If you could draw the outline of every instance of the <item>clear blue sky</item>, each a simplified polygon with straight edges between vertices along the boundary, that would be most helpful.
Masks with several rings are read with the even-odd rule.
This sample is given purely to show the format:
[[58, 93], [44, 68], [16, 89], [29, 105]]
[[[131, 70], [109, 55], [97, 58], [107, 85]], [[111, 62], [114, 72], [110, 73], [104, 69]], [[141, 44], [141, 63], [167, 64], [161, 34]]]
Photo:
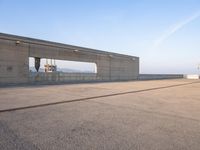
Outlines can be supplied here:
[[0, 32], [13, 34], [48, 40], [98, 49], [131, 55], [140, 57], [141, 66], [141, 73], [198, 73], [197, 66], [200, 62], [200, 0], [97, 0], [24, 0], [0, 0]]

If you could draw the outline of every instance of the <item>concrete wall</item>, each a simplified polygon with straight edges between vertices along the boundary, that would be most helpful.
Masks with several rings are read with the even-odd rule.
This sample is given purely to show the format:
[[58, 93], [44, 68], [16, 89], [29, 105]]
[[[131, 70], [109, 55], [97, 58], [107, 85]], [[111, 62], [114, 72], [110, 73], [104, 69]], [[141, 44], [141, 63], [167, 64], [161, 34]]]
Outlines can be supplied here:
[[183, 78], [183, 75], [181, 74], [140, 74], [138, 77], [139, 80], [153, 80], [168, 79], [176, 79]]
[[28, 81], [28, 72], [29, 74], [28, 68], [29, 70], [28, 61], [28, 56], [27, 44], [20, 45], [16, 45], [15, 42], [8, 40], [4, 40], [0, 39], [0, 83], [23, 83]]
[[[34, 57], [54, 59], [63, 60], [80, 61], [85, 62], [92, 62], [96, 63], [97, 67], [97, 74], [95, 74], [95, 80], [105, 81], [122, 80], [132, 80], [138, 78], [139, 70], [139, 58], [137, 57], [108, 52], [86, 48], [69, 45], [58, 43], [40, 40], [29, 38], [11, 35], [5, 34], [0, 33], [0, 83], [21, 83], [34, 82], [35, 77], [33, 81], [32, 75], [29, 75], [29, 57]], [[47, 81], [44, 77], [48, 76], [55, 76], [55, 74], [45, 75], [42, 73], [38, 75], [42, 83], [42, 80]], [[59, 79], [64, 80], [71, 80], [67, 77], [63, 78], [59, 77]], [[81, 79], [84, 75], [87, 79], [88, 75], [86, 74], [81, 74]], [[90, 80], [94, 80], [92, 76]], [[56, 82], [57, 80], [52, 80]]]

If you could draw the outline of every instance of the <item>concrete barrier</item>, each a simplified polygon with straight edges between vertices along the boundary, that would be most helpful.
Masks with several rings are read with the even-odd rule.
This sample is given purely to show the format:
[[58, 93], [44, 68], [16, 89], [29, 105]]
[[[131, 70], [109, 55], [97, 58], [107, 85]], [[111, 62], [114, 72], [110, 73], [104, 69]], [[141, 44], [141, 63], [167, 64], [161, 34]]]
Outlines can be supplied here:
[[153, 80], [168, 79], [177, 79], [185, 77], [181, 74], [139, 74], [139, 75], [138, 79], [141, 80]]
[[32, 83], [38, 82], [41, 83], [59, 82], [65, 82], [82, 81], [91, 81], [98, 80], [98, 78], [96, 74], [94, 73], [72, 73], [56, 72], [30, 72], [29, 75], [29, 82]]

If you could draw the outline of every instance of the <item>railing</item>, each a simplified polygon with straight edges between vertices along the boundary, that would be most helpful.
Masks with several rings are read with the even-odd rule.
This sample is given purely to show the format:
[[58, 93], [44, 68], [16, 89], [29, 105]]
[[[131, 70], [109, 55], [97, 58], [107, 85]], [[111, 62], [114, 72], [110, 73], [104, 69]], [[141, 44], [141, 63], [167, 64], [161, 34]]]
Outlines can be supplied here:
[[97, 80], [97, 75], [94, 73], [72, 73], [56, 72], [30, 72], [29, 75], [29, 82], [57, 82], [74, 81], [90, 81]]

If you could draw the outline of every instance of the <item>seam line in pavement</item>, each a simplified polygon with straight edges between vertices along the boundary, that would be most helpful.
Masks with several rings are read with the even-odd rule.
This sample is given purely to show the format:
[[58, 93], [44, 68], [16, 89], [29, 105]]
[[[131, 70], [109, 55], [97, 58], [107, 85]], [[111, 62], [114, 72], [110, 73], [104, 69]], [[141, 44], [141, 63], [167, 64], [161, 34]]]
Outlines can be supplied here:
[[94, 99], [108, 97], [116, 96], [120, 95], [124, 95], [133, 93], [137, 93], [149, 91], [153, 91], [155, 90], [171, 88], [176, 87], [188, 85], [200, 83], [200, 81], [196, 82], [193, 82], [181, 84], [172, 85], [160, 87], [146, 89], [133, 91], [123, 92], [116, 93], [103, 95], [90, 97], [82, 98], [78, 99], [74, 99], [70, 100], [62, 101], [55, 102], [42, 104], [27, 106], [13, 108], [5, 109], [0, 110], [0, 113], [14, 111], [28, 109], [42, 107], [54, 105], [66, 103], [76, 102], [89, 100]]

